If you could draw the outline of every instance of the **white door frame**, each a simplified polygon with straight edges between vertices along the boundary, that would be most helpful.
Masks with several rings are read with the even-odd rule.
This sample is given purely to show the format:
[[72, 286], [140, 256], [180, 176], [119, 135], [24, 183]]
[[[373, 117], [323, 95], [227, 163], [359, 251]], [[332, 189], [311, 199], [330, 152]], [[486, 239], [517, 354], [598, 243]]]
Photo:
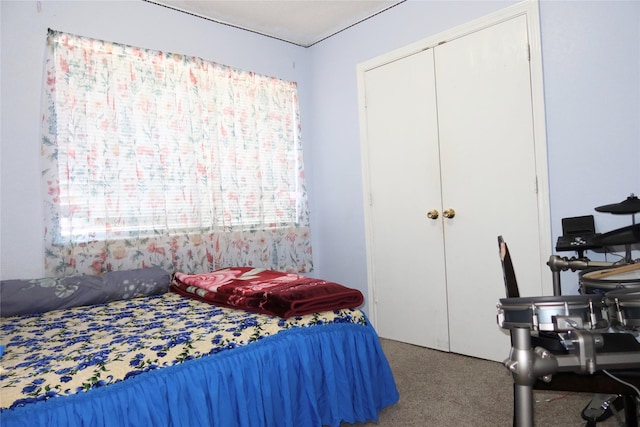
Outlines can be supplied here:
[[[526, 15], [530, 48], [530, 64], [535, 154], [537, 180], [538, 224], [540, 243], [540, 259], [549, 259], [552, 253], [552, 249], [548, 181], [546, 129], [544, 103], [543, 73], [540, 35], [539, 0], [526, 0], [504, 9], [413, 43], [364, 62], [357, 65], [357, 77], [359, 101], [359, 119], [361, 142], [361, 163], [364, 187], [365, 227], [367, 255], [368, 293], [367, 305], [370, 319], [376, 326], [376, 305], [370, 302], [375, 299], [374, 265], [371, 258], [372, 236], [372, 219], [370, 213], [370, 179], [367, 161], [368, 160], [365, 88], [365, 75], [366, 71], [415, 53], [464, 36], [521, 15]], [[552, 280], [543, 280], [542, 287], [543, 295], [553, 295]], [[550, 277], [550, 269], [545, 265], [540, 265], [541, 277]]]

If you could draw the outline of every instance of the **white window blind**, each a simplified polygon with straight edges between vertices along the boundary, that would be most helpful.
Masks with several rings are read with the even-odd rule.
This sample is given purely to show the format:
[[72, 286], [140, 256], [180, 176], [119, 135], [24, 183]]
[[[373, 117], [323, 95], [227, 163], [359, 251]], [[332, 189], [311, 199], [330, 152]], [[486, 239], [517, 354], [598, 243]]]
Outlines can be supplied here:
[[[305, 239], [306, 260], [289, 263], [286, 268], [305, 272], [310, 264], [308, 219], [296, 83], [235, 69], [198, 58], [143, 49], [51, 31], [49, 35], [43, 137], [44, 176], [47, 194], [47, 259], [67, 270], [72, 258], [59, 255], [88, 245], [96, 248], [94, 257], [103, 257], [113, 243], [137, 248], [136, 240], [152, 238], [168, 241], [180, 236], [200, 235], [220, 246], [220, 233], [245, 233], [243, 245], [248, 248], [256, 244], [256, 232], [268, 232], [270, 245], [276, 253], [285, 240]], [[221, 254], [214, 244], [206, 253]], [[269, 262], [284, 256], [271, 253]], [[261, 253], [260, 263], [268, 262]], [[172, 254], [171, 263], [175, 266], [177, 261]]]

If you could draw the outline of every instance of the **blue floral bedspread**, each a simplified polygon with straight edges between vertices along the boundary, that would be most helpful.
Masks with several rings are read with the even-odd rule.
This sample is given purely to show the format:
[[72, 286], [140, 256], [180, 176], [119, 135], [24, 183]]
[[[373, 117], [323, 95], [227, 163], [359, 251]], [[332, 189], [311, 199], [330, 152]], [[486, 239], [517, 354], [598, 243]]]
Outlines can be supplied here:
[[367, 324], [366, 316], [359, 310], [348, 309], [324, 312], [286, 319], [214, 306], [171, 293], [133, 299], [104, 304], [1, 319], [1, 331], [0, 344], [5, 346], [5, 351], [0, 360], [0, 411], [52, 398], [80, 393], [119, 382], [147, 371], [175, 365], [193, 359], [247, 345], [287, 329], [339, 323]]

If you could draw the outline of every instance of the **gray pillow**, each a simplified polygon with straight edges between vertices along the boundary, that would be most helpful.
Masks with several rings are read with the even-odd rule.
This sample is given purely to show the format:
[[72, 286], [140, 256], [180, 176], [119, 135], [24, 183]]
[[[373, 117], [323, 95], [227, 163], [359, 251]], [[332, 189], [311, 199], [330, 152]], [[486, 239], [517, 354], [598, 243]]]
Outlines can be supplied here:
[[104, 285], [106, 289], [110, 289], [115, 300], [121, 300], [133, 298], [141, 296], [148, 296], [167, 292], [170, 284], [170, 274], [160, 267], [152, 267], [142, 269], [118, 271], [111, 271], [106, 273], [102, 276], [104, 280]]
[[0, 316], [5, 317], [26, 314], [32, 314], [80, 306], [99, 304], [119, 300], [164, 293], [168, 291], [170, 276], [166, 271], [158, 267], [151, 268], [109, 272], [99, 276], [88, 275], [72, 276], [57, 278], [45, 278], [29, 280], [5, 280], [0, 282]]

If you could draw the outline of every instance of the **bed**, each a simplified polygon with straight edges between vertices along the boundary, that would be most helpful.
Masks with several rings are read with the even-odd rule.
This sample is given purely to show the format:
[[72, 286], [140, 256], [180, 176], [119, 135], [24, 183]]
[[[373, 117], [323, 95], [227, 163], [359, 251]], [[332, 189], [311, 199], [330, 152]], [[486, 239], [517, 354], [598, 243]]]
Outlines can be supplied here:
[[[376, 419], [381, 408], [396, 403], [399, 397], [392, 373], [375, 331], [363, 312], [355, 308], [344, 308], [284, 317], [218, 305], [170, 291], [166, 282], [141, 292], [127, 280], [128, 298], [111, 295], [105, 302], [34, 313], [25, 313], [2, 318], [0, 344], [5, 348], [0, 360], [0, 426], [123, 426], [127, 425], [180, 426], [338, 426], [343, 422], [353, 423]], [[48, 288], [65, 290], [64, 286], [55, 285]]]

